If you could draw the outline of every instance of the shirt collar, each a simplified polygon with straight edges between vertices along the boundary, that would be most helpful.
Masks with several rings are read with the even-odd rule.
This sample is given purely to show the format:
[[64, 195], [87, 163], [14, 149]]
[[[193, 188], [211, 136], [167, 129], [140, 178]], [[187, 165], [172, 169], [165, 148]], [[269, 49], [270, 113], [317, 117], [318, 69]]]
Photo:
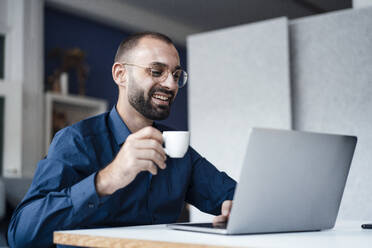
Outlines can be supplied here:
[[109, 125], [111, 130], [118, 145], [120, 146], [124, 143], [127, 138], [131, 133], [124, 121], [121, 118], [116, 109], [116, 106], [114, 106], [110, 112], [109, 117]]
[[[112, 132], [114, 136], [116, 143], [120, 146], [124, 143], [127, 138], [131, 133], [131, 132], [116, 110], [116, 106], [114, 106], [110, 112], [109, 117], [109, 125]], [[165, 131], [164, 127], [153, 122], [152, 126], [161, 131]]]

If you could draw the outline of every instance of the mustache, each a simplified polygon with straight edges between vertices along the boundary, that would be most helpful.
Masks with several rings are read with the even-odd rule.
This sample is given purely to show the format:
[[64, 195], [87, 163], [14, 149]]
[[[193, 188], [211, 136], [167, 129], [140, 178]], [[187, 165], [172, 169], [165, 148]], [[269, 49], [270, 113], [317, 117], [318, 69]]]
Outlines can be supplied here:
[[156, 87], [152, 88], [149, 92], [149, 96], [151, 97], [154, 93], [159, 92], [169, 95], [170, 95], [172, 100], [174, 99], [175, 93], [176, 92], [172, 91], [159, 87]]

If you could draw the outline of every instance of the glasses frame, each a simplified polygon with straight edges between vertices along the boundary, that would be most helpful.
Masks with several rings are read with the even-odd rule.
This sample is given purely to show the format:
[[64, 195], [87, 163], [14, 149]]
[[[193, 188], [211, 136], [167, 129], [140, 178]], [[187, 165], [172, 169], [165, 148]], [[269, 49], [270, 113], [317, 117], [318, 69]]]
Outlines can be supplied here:
[[169, 67], [165, 65], [167, 73], [166, 78], [165, 76], [163, 80], [161, 80], [157, 77], [154, 77], [151, 72], [151, 70], [153, 70], [156, 68], [140, 65], [131, 63], [127, 63], [123, 62], [125, 63], [119, 63], [121, 64], [125, 66], [125, 65], [138, 67], [143, 69], [152, 77], [154, 81], [156, 81], [160, 83], [164, 82], [168, 77], [169, 73], [171, 73], [174, 81], [176, 81], [175, 78], [175, 73], [178, 71], [182, 71], [184, 75], [182, 81], [179, 77], [177, 84], [179, 88], [181, 88], [185, 86], [187, 82], [188, 78], [188, 75], [186, 71], [181, 68], [176, 69], [174, 72], [171, 72], [170, 68]]

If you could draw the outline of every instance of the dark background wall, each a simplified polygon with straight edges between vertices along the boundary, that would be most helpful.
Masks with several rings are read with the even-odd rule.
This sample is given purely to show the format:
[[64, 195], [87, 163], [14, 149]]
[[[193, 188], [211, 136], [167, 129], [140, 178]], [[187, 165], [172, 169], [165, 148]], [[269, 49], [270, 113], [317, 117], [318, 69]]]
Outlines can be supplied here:
[[[109, 103], [109, 111], [117, 101], [117, 87], [112, 78], [111, 73], [111, 68], [117, 48], [121, 41], [134, 32], [122, 30], [112, 27], [58, 10], [48, 6], [45, 9], [44, 32], [45, 60], [45, 78], [53, 73], [53, 72], [60, 64], [59, 60], [48, 57], [52, 49], [57, 48], [68, 49], [79, 48], [85, 52], [86, 62], [89, 68], [89, 72], [86, 84], [86, 95], [93, 97], [104, 99]], [[160, 122], [180, 130], [188, 130], [187, 101], [187, 87], [180, 89], [177, 98], [173, 105], [170, 117], [168, 119]], [[69, 73], [69, 88], [70, 94], [77, 94], [78, 90], [75, 71]], [[176, 44], [178, 50], [180, 54], [182, 67], [186, 69], [186, 48]]]

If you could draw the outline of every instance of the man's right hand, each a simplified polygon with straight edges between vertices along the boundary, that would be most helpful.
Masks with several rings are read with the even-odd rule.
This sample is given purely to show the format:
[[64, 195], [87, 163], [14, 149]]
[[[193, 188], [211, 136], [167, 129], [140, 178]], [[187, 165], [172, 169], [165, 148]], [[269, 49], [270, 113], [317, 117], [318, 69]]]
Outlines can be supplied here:
[[109, 195], [113, 193], [117, 190], [126, 186], [134, 180], [138, 173], [142, 171], [148, 171], [156, 176], [158, 167], [162, 169], [166, 169], [166, 155], [162, 146], [163, 140], [161, 132], [153, 127], [148, 126], [128, 136], [126, 140], [114, 160], [102, 170], [97, 173], [95, 185], [96, 184], [96, 192], [101, 196]]

